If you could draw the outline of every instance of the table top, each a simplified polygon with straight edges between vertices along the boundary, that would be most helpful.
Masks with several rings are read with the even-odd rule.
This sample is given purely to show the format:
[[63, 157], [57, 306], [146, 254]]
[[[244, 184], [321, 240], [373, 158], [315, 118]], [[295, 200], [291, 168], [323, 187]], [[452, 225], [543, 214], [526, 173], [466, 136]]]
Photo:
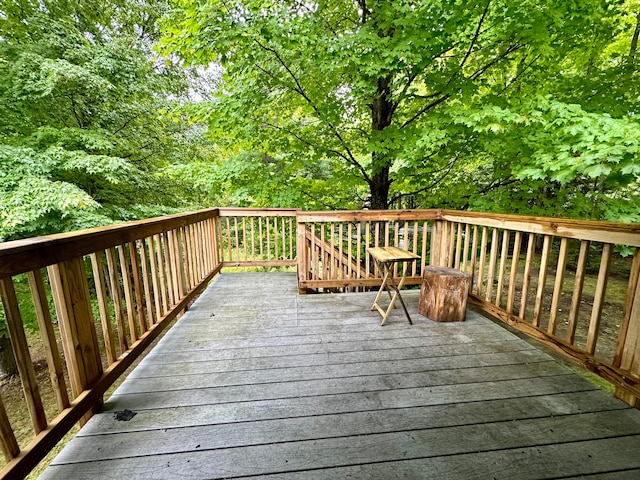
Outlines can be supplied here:
[[379, 262], [389, 262], [408, 261], [420, 259], [421, 257], [409, 251], [396, 247], [371, 247], [367, 249], [371, 256]]

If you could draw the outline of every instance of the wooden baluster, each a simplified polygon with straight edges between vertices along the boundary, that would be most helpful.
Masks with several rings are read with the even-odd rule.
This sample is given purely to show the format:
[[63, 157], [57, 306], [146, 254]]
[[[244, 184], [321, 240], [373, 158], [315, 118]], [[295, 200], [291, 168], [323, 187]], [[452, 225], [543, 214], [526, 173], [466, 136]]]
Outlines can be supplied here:
[[131, 274], [126, 252], [124, 245], [122, 245], [117, 247], [119, 257], [121, 274], [122, 278], [126, 308], [127, 317], [131, 342], [134, 343], [139, 338], [136, 326], [136, 319], [135, 310], [132, 292]]
[[341, 267], [344, 265], [343, 250], [343, 223], [338, 223], [338, 262], [339, 267], [338, 272], [340, 274], [340, 278], [344, 278], [344, 273]]
[[455, 226], [456, 224], [452, 222], [447, 222], [447, 233], [446, 235], [448, 252], [447, 253], [447, 261], [446, 265], [450, 268], [453, 268], [455, 264], [455, 260], [454, 256], [456, 240]]
[[358, 222], [356, 225], [356, 247], [357, 263], [356, 278], [362, 278], [362, 222]]
[[238, 217], [234, 216], [234, 225], [235, 255], [235, 259], [234, 257], [235, 262], [239, 262], [241, 260], [240, 251], [239, 231], [238, 222]]
[[[319, 262], [321, 262], [321, 269], [319, 263], [319, 279], [328, 279], [327, 274], [326, 268], [327, 268], [326, 262], [325, 245], [326, 242], [325, 237], [325, 224], [324, 222], [320, 224], [320, 241]], [[322, 273], [320, 276], [320, 271]]]
[[[420, 277], [423, 273], [427, 263], [428, 227], [428, 222], [423, 220], [422, 229], [422, 240], [421, 257], [421, 261]], [[413, 262], [416, 263], [418, 262]]]
[[547, 331], [550, 335], [555, 335], [558, 310], [562, 289], [566, 264], [568, 247], [568, 238], [562, 238], [561, 241], [558, 260], [556, 269], [556, 273], [549, 320]]
[[[414, 221], [413, 226], [413, 232], [412, 253], [418, 255], [418, 233], [419, 235], [418, 221]], [[413, 261], [411, 268], [411, 275], [415, 277], [417, 275], [418, 261]]]
[[[40, 332], [46, 356], [49, 374], [58, 407], [59, 412], [63, 410], [69, 406], [69, 399], [64, 374], [63, 367], [54, 332], [53, 323], [50, 312], [43, 279], [40, 270], [29, 271], [27, 275]], [[107, 353], [113, 348], [111, 338], [107, 338], [105, 334], [105, 342], [107, 346]]]
[[141, 280], [140, 269], [137, 250], [137, 242], [135, 240], [129, 243], [129, 257], [131, 261], [131, 266], [133, 277], [134, 290], [136, 302], [138, 326], [140, 330], [140, 335], [144, 334], [147, 330], [147, 323], [143, 295], [143, 289]]
[[490, 302], [493, 292], [493, 285], [495, 278], [496, 259], [497, 255], [498, 243], [498, 230], [494, 228], [492, 234], [491, 246], [489, 262], [489, 266], [487, 282], [487, 287], [485, 295], [485, 299]]
[[330, 268], [329, 278], [333, 280], [338, 277], [336, 277], [335, 244], [335, 226], [334, 222], [330, 222], [330, 238], [327, 246], [328, 248], [328, 255], [330, 258], [329, 262]]
[[[107, 297], [105, 280], [102, 263], [97, 253], [91, 253], [90, 257], [100, 316], [103, 335], [108, 365], [113, 364], [117, 358], [109, 308]], [[33, 279], [34, 284], [32, 291], [39, 287], [35, 285], [39, 280]], [[32, 281], [31, 276], [34, 272], [32, 272], [29, 279], [30, 285]], [[50, 314], [48, 308], [46, 308], [46, 315]], [[42, 330], [42, 326], [39, 328]], [[52, 337], [55, 342], [55, 338]]]
[[[84, 262], [82, 258], [76, 258], [56, 265], [48, 267], [53, 296], [59, 323], [65, 357], [73, 394], [77, 398], [85, 389], [89, 389], [100, 377], [102, 373], [102, 366], [94, 323]], [[86, 423], [93, 413], [89, 412], [81, 419], [81, 424]], [[102, 399], [94, 405], [93, 411], [98, 412], [102, 404]]]
[[470, 290], [473, 291], [473, 287], [474, 279], [476, 279], [476, 275], [475, 270], [477, 262], [478, 246], [478, 227], [473, 225], [473, 234], [471, 250], [470, 271], [471, 276], [470, 283]]
[[521, 295], [521, 303], [518, 317], [524, 321], [526, 316], [526, 307], [530, 282], [534, 256], [535, 252], [535, 234], [531, 233], [529, 235], [528, 244], [523, 277], [523, 283]]
[[316, 224], [312, 222], [311, 227], [311, 242], [312, 264], [312, 279], [318, 280], [321, 278], [319, 272], [319, 263], [318, 252], [316, 242], [317, 235], [316, 234]]
[[27, 342], [22, 319], [14, 287], [12, 277], [0, 279], [0, 292], [13, 352], [23, 389], [34, 432], [37, 434], [47, 428], [47, 422], [33, 365]]
[[171, 310], [178, 300], [177, 286], [175, 268], [172, 258], [172, 243], [170, 240], [169, 232], [164, 232], [162, 236], [163, 240], [162, 244], [164, 261], [164, 268], [168, 293], [168, 310]]
[[179, 230], [173, 230], [171, 236], [173, 243], [173, 252], [174, 254], [173, 259], [175, 266], [178, 296], [177, 301], [181, 300], [186, 294], [185, 278], [184, 269], [185, 264], [183, 248], [183, 242], [181, 236], [181, 231]]
[[576, 331], [580, 305], [586, 272], [590, 242], [582, 240], [581, 242], [579, 255], [574, 282], [574, 286], [569, 314], [567, 332], [565, 338], [568, 343], [573, 344], [575, 339], [575, 333]]
[[163, 255], [163, 240], [161, 235], [155, 235], [154, 248], [157, 261], [157, 273], [159, 282], [162, 304], [162, 315], [165, 315], [169, 309], [170, 298], [168, 294], [168, 283], [170, 283], [166, 276], [167, 268], [165, 264], [165, 255]]
[[464, 239], [463, 256], [462, 263], [462, 271], [467, 271], [468, 260], [469, 256], [470, 236], [470, 224], [465, 224]]
[[245, 262], [248, 260], [247, 253], [247, 228], [246, 217], [242, 216], [242, 237], [243, 255], [243, 259]]
[[[396, 221], [394, 221], [394, 246], [399, 247], [399, 223], [396, 219]], [[394, 277], [398, 277], [398, 262], [394, 263], [393, 273]]]
[[460, 269], [461, 260], [460, 257], [462, 249], [462, 224], [458, 222], [457, 227], [457, 231], [455, 251], [454, 264], [454, 269]]
[[594, 296], [594, 300], [587, 337], [586, 350], [589, 354], [595, 354], [597, 340], [599, 333], [599, 328], [606, 290], [608, 278], [608, 274], [612, 255], [613, 245], [608, 243], [604, 243], [603, 248], [596, 288]]
[[293, 223], [293, 217], [289, 217], [289, 249], [290, 255], [289, 259], [294, 261], [294, 249], [293, 240], [294, 236]]
[[347, 278], [352, 278], [353, 274], [353, 266], [354, 260], [352, 254], [352, 238], [353, 230], [352, 232], [353, 227], [350, 221], [347, 228], [347, 242], [348, 254], [347, 263], [348, 261], [347, 270]]
[[264, 245], [263, 224], [263, 217], [258, 217], [259, 232], [260, 246], [260, 259], [264, 261], [264, 250], [263, 245]]
[[274, 260], [278, 260], [279, 258], [279, 232], [278, 228], [277, 217], [273, 217], [273, 226], [274, 248]]
[[[226, 242], [228, 253], [228, 257], [227, 259], [230, 263], [232, 260], [232, 241], [231, 232], [230, 219], [227, 215], [227, 217], [225, 217], [226, 225], [226, 230], [227, 244]], [[223, 254], [222, 258], [224, 259], [225, 257], [224, 246], [224, 242], [223, 245]]]
[[515, 291], [517, 283], [517, 279], [519, 260], [522, 237], [522, 233], [518, 230], [515, 234], [514, 245], [511, 268], [510, 272], [507, 302], [506, 310], [509, 314], [513, 313], [513, 308], [515, 296]]
[[191, 225], [186, 225], [182, 231], [182, 235], [184, 246], [184, 264], [185, 273], [186, 291], [190, 291], [192, 287], [196, 284], [196, 280], [197, 274], [196, 267], [195, 252], [192, 243], [193, 234]]
[[483, 227], [480, 245], [480, 251], [479, 268], [477, 286], [477, 291], [476, 295], [480, 297], [482, 296], [484, 280], [484, 273], [486, 258], [487, 239], [488, 235], [488, 231], [487, 227]]
[[497, 289], [495, 302], [493, 303], [497, 306], [500, 307], [503, 292], [505, 271], [506, 269], [506, 264], [508, 257], [508, 249], [510, 241], [510, 233], [508, 230], [504, 230], [503, 233], [502, 245], [500, 257]]
[[265, 232], [266, 236], [266, 240], [267, 260], [270, 261], [271, 259], [271, 230], [270, 217], [266, 216], [268, 217], [265, 217], [265, 225], [266, 230]]
[[155, 309], [154, 325], [164, 314], [161, 305], [161, 295], [159, 287], [159, 279], [158, 281], [159, 270], [153, 237], [148, 237], [146, 240], [147, 247], [150, 265], [150, 271], [152, 283], [153, 297]]
[[221, 233], [222, 223], [219, 217], [214, 217], [210, 222], [211, 227], [210, 238], [211, 246], [213, 253], [213, 263], [211, 266], [212, 271], [215, 267], [216, 268], [222, 264], [223, 258], [221, 254], [222, 235]]
[[116, 322], [118, 330], [118, 335], [119, 345], [122, 353], [128, 350], [128, 341], [126, 335], [126, 329], [124, 319], [125, 315], [122, 304], [120, 285], [117, 274], [116, 256], [114, 248], [110, 248], [105, 251], [109, 276], [109, 284], [108, 284], [114, 304], [114, 309], [116, 317]]
[[20, 454], [20, 449], [17, 442], [1, 397], [0, 398], [0, 447], [4, 455], [5, 460], [8, 462]]
[[389, 221], [384, 221], [384, 246], [386, 247], [390, 246], [390, 234]]
[[198, 223], [196, 228], [195, 237], [193, 240], [193, 248], [195, 248], [196, 253], [196, 257], [198, 260], [198, 282], [208, 275], [207, 264], [207, 260], [209, 256], [209, 244], [207, 241], [206, 231], [207, 225], [206, 220]]
[[532, 323], [533, 326], [538, 327], [540, 324], [541, 315], [547, 276], [548, 264], [551, 242], [551, 238], [549, 235], [545, 235], [544, 237], [540, 263], [540, 268], [538, 280], [538, 284], [534, 308], [534, 313]]
[[251, 236], [251, 259], [254, 261], [258, 260], [257, 255], [256, 257], [255, 238], [255, 228], [254, 224], [256, 220], [256, 219], [252, 217], [251, 220], [250, 226]]
[[279, 255], [277, 260], [287, 260], [287, 248], [286, 225], [284, 221], [284, 217], [277, 216], [273, 219], [278, 223], [279, 247], [279, 251], [278, 249]]
[[147, 250], [145, 239], [141, 239], [139, 251], [140, 257], [140, 261], [142, 272], [142, 277], [146, 309], [148, 322], [148, 328], [151, 328], [156, 322], [159, 315], [153, 311], [153, 303], [149, 269], [148, 258], [151, 256]]
[[366, 241], [365, 250], [365, 262], [366, 278], [370, 278], [371, 274], [370, 269], [371, 259], [370, 255], [368, 251], [368, 247], [371, 246], [371, 223], [367, 221], [365, 224], [365, 243]]

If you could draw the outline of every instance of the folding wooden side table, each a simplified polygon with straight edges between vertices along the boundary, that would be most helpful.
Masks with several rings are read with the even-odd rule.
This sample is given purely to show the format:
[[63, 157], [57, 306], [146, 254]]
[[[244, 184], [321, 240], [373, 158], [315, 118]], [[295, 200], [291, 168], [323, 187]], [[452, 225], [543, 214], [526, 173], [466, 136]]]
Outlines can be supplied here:
[[[398, 284], [393, 274], [395, 264], [401, 262], [412, 262], [422, 258], [414, 253], [395, 247], [372, 247], [367, 250], [377, 263], [384, 273], [383, 281], [372, 306], [370, 310], [376, 310], [381, 314], [383, 318], [380, 326], [384, 326], [395, 304], [396, 300], [400, 300], [406, 315], [410, 324], [413, 324], [399, 290], [403, 287], [406, 280], [408, 265], [404, 268]], [[390, 303], [386, 311], [380, 306], [378, 302], [384, 290], [388, 292], [390, 299]], [[390, 294], [393, 289], [394, 295]]]

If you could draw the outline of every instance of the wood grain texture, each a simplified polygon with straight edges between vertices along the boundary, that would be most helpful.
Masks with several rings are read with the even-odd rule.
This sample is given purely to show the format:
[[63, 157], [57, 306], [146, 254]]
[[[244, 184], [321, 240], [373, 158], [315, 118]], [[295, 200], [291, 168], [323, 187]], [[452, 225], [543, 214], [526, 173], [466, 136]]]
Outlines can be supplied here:
[[0, 279], [0, 296], [2, 300], [7, 327], [15, 360], [22, 385], [23, 391], [34, 432], [38, 434], [47, 427], [47, 420], [42, 402], [39, 385], [37, 381], [25, 333], [17, 298], [12, 278]]
[[45, 291], [44, 282], [41, 271], [28, 272], [28, 280], [35, 309], [40, 333], [45, 351], [51, 384], [55, 395], [59, 411], [61, 411], [69, 405], [69, 401], [62, 361], [59, 351], [53, 327], [53, 322], [49, 308], [47, 297]]

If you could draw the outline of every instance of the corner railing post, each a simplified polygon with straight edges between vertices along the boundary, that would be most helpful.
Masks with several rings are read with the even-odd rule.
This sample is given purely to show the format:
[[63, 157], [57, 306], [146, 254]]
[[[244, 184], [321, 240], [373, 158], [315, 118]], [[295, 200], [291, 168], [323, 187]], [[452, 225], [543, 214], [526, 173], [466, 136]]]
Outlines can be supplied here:
[[[48, 267], [56, 311], [61, 332], [63, 348], [73, 393], [76, 398], [85, 390], [91, 387], [100, 377], [103, 372], [92, 311], [84, 262], [82, 258], [76, 258]], [[82, 425], [92, 416], [92, 412], [88, 412], [82, 419]], [[94, 407], [94, 412], [98, 411], [102, 403], [101, 399]]]
[[[636, 248], [631, 269], [628, 289], [626, 295], [623, 318], [621, 324], [613, 365], [634, 374], [636, 378], [640, 377], [640, 263], [640, 248]], [[627, 391], [619, 386], [617, 386], [615, 392], [616, 396], [630, 405], [635, 407], [640, 408], [640, 398]]]
[[299, 289], [299, 293], [303, 294], [307, 293], [307, 289], [301, 286], [307, 279], [307, 275], [309, 267], [306, 234], [306, 224], [298, 219], [298, 211], [296, 214], [296, 231], [297, 269]]

